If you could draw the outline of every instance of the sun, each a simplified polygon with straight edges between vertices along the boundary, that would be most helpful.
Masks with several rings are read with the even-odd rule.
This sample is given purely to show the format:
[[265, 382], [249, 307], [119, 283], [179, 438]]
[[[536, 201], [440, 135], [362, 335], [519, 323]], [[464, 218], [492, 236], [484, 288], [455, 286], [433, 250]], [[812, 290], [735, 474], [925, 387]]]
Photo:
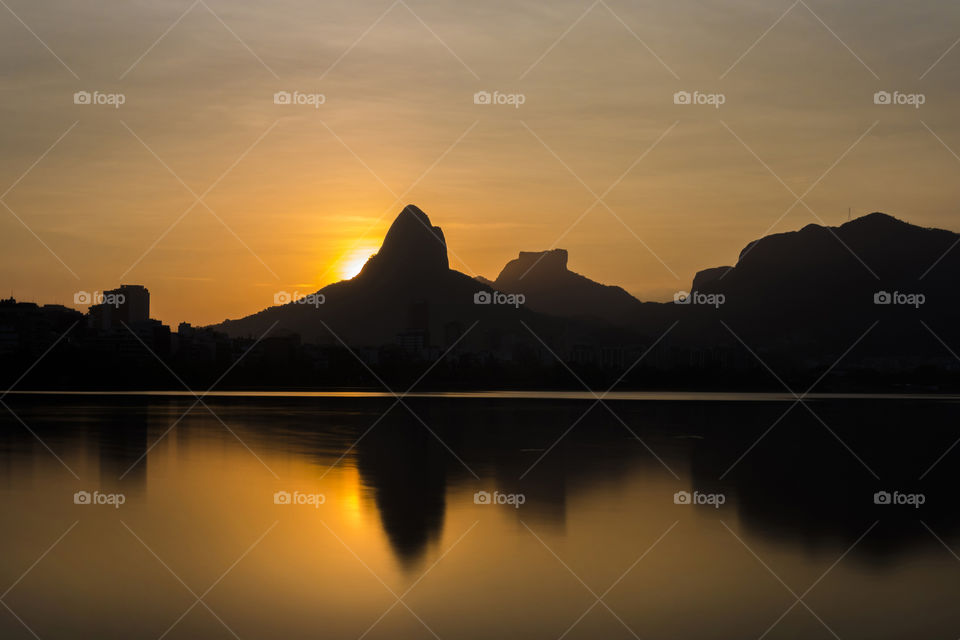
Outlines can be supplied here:
[[371, 255], [376, 253], [378, 248], [376, 245], [366, 244], [362, 244], [355, 247], [350, 248], [343, 254], [338, 262], [337, 271], [340, 278], [345, 280], [350, 279], [357, 275], [361, 270]]

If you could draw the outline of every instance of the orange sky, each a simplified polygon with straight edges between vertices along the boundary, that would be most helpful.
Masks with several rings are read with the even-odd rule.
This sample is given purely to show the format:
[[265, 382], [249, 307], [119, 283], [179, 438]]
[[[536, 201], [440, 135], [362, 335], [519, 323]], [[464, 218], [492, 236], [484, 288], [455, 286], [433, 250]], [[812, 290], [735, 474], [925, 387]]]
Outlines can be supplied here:
[[[147, 4], [9, 1], [0, 18], [3, 117], [0, 121], [0, 285], [20, 299], [71, 304], [76, 290], [105, 290], [124, 282], [145, 284], [152, 292], [153, 315], [166, 322], [212, 323], [270, 306], [276, 291], [310, 292], [343, 276], [377, 246], [393, 216], [409, 201], [421, 207], [446, 234], [453, 268], [491, 278], [519, 251], [567, 247], [572, 269], [646, 299], [668, 299], [702, 268], [732, 263], [745, 243], [766, 233], [799, 228], [811, 222], [843, 223], [847, 216], [882, 210], [917, 224], [960, 229], [956, 217], [960, 140], [957, 120], [960, 8], [932, 1], [879, 7], [872, 2], [790, 4], [680, 1], [582, 3], [378, 4], [239, 1]], [[923, 106], [874, 104], [875, 91], [924, 94]], [[723, 106], [674, 104], [676, 91], [724, 94]], [[323, 105], [273, 103], [279, 90], [324, 94]], [[523, 95], [523, 105], [473, 103], [477, 90]], [[123, 94], [123, 105], [73, 103], [77, 91]]]

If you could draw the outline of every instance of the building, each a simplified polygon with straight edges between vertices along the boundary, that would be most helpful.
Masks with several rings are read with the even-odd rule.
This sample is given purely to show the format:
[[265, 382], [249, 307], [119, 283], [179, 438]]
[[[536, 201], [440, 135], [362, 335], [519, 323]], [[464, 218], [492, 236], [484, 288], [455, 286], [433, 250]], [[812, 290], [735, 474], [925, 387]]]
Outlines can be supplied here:
[[148, 289], [141, 285], [122, 285], [119, 288], [109, 292], [123, 301], [118, 308], [118, 318], [128, 324], [146, 321], [150, 319], [150, 295]]
[[122, 328], [124, 324], [131, 326], [138, 323], [144, 323], [149, 320], [150, 304], [150, 295], [148, 289], [140, 285], [121, 285], [118, 289], [103, 292], [102, 301], [89, 307], [89, 326], [94, 329], [104, 331]]
[[75, 310], [61, 305], [49, 304], [41, 306], [30, 302], [20, 302], [12, 298], [0, 300], [0, 353], [9, 353], [23, 350], [32, 353], [38, 353], [45, 350], [74, 326], [83, 317], [81, 313]]

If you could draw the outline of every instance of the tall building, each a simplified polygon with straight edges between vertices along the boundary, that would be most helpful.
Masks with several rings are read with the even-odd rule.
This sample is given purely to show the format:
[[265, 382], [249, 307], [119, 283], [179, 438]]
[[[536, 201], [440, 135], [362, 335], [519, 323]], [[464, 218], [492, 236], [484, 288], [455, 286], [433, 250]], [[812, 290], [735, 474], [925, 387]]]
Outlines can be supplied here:
[[150, 304], [150, 295], [148, 289], [141, 285], [126, 285], [122, 284], [119, 288], [105, 293], [115, 295], [117, 299], [122, 301], [117, 308], [117, 320], [130, 324], [149, 320]]
[[121, 285], [119, 288], [103, 292], [103, 301], [89, 308], [90, 326], [100, 330], [108, 330], [122, 328], [124, 323], [129, 326], [149, 321], [150, 301], [150, 295], [148, 289], [141, 285]]

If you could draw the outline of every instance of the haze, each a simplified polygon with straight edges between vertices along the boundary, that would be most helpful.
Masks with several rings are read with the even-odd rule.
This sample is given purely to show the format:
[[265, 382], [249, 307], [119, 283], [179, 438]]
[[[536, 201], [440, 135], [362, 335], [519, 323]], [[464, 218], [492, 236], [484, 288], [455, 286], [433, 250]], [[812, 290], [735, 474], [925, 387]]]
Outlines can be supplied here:
[[[277, 290], [308, 292], [355, 273], [405, 203], [417, 203], [446, 234], [452, 268], [491, 278], [520, 250], [569, 249], [571, 269], [645, 299], [666, 300], [703, 268], [733, 263], [744, 244], [763, 235], [881, 210], [916, 224], [960, 230], [957, 219], [960, 82], [960, 6], [936, 2], [696, 2], [689, 0], [526, 3], [233, 1], [103, 2], [4, 0], [0, 12], [0, 235], [3, 281], [17, 299], [73, 304], [74, 291], [108, 289], [125, 282], [145, 284], [151, 291], [153, 315], [166, 323], [208, 324], [270, 306]], [[724, 94], [722, 106], [674, 104], [676, 91]], [[277, 91], [324, 95], [322, 106], [274, 104]], [[477, 91], [523, 94], [523, 105], [474, 104]], [[874, 104], [876, 91], [924, 96], [922, 106]], [[74, 93], [123, 94], [122, 106], [74, 104]]]

